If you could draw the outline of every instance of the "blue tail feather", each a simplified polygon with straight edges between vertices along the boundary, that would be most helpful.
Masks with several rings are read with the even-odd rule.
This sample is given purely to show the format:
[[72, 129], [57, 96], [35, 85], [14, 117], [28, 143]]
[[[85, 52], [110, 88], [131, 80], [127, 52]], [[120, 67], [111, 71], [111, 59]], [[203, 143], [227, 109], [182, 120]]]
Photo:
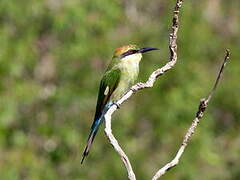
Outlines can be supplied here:
[[107, 111], [112, 104], [112, 102], [108, 103], [105, 107], [101, 116], [95, 120], [94, 121], [91, 127], [91, 131], [88, 138], [87, 143], [87, 144], [83, 153], [81, 163], [82, 164], [85, 158], [88, 154], [91, 147], [93, 141], [95, 137], [100, 126], [104, 119], [104, 115], [106, 111]]

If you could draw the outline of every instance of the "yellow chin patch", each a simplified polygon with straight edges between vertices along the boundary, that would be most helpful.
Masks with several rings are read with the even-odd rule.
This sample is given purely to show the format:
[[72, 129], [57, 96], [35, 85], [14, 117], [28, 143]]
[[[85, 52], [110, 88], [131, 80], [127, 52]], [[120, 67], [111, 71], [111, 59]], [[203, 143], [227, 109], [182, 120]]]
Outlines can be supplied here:
[[139, 62], [141, 60], [142, 56], [142, 54], [141, 53], [137, 53], [135, 54], [129, 55], [121, 59], [122, 62]]

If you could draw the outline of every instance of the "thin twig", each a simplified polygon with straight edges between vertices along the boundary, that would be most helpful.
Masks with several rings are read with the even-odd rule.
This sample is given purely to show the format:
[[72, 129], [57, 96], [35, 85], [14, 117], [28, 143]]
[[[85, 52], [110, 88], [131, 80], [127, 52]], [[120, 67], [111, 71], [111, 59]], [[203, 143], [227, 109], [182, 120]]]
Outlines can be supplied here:
[[202, 118], [207, 107], [209, 102], [211, 99], [219, 83], [219, 81], [221, 77], [225, 66], [228, 60], [230, 55], [229, 50], [226, 50], [226, 54], [224, 60], [220, 69], [214, 85], [211, 91], [207, 97], [200, 100], [200, 102], [199, 107], [194, 120], [193, 121], [190, 127], [184, 137], [182, 144], [173, 160], [157, 171], [157, 172], [152, 179], [153, 180], [157, 180], [169, 170], [178, 164], [181, 157], [185, 149], [188, 144], [190, 139], [194, 133], [195, 130], [201, 118]]
[[179, 12], [183, 2], [183, 0], [176, 0], [176, 4], [174, 9], [172, 23], [172, 27], [171, 32], [169, 36], [169, 45], [170, 55], [168, 63], [166, 63], [163, 67], [156, 70], [151, 74], [148, 80], [144, 83], [137, 83], [136, 85], [132, 86], [130, 90], [121, 98], [118, 100], [116, 104], [113, 104], [108, 110], [105, 114], [105, 133], [108, 138], [109, 141], [112, 145], [121, 158], [127, 170], [128, 174], [128, 178], [131, 180], [135, 180], [136, 178], [129, 160], [127, 156], [121, 148], [118, 143], [116, 139], [113, 135], [111, 127], [111, 118], [112, 114], [116, 111], [117, 107], [117, 103], [119, 107], [124, 101], [125, 101], [132, 96], [135, 92], [145, 88], [149, 88], [153, 86], [158, 77], [162, 75], [166, 72], [174, 67], [177, 61], [177, 35], [179, 23]]
[[218, 83], [222, 75], [222, 73], [224, 69], [225, 65], [226, 65], [230, 55], [230, 51], [227, 49], [226, 48], [226, 53], [223, 63], [221, 67], [218, 75], [212, 90], [207, 99], [208, 99], [208, 102], [210, 100], [213, 94], [216, 90]]

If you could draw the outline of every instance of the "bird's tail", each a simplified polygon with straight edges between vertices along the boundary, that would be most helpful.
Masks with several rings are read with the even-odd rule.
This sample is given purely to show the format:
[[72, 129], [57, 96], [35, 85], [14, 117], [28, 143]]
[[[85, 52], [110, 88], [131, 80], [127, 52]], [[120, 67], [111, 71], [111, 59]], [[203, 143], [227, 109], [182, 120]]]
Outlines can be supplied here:
[[112, 102], [110, 102], [106, 104], [103, 110], [103, 112], [100, 116], [100, 117], [95, 115], [95, 119], [91, 127], [91, 131], [88, 138], [87, 143], [87, 144], [83, 153], [81, 163], [82, 164], [85, 158], [89, 153], [89, 151], [99, 128], [99, 127], [104, 119], [104, 115], [105, 113], [109, 108], [112, 104]]
[[102, 117], [101, 117], [95, 121], [92, 126], [91, 131], [88, 138], [87, 143], [87, 144], [83, 153], [81, 163], [82, 164], [85, 158], [88, 154], [94, 139], [97, 133], [99, 127], [102, 121]]
[[83, 153], [81, 163], [82, 164], [85, 158], [88, 154], [94, 139], [97, 132], [98, 131], [94, 131], [92, 129], [88, 139], [87, 144]]

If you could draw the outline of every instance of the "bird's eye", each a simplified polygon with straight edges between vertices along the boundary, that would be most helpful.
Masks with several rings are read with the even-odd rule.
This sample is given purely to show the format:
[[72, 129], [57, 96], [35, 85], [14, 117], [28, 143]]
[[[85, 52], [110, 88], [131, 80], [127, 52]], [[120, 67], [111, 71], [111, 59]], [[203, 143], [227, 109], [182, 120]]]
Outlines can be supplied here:
[[133, 54], [137, 53], [137, 50], [128, 50], [128, 51], [122, 54], [121, 56], [122, 58], [127, 56]]

